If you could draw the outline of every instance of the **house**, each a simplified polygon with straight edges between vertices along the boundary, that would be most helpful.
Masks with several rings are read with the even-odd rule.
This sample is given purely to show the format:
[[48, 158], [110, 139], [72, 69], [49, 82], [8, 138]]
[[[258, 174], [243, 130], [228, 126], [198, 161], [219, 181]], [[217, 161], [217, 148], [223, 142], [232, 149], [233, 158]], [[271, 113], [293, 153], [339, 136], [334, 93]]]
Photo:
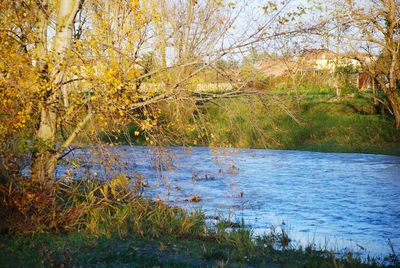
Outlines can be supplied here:
[[297, 59], [297, 61], [303, 63], [304, 67], [306, 67], [310, 68], [314, 70], [334, 70], [335, 68], [335, 62], [337, 58], [336, 54], [331, 51], [327, 49], [307, 49], [309, 50], [304, 50], [301, 54]]
[[256, 64], [256, 68], [264, 74], [265, 76], [270, 77], [278, 77], [283, 76], [288, 74], [290, 69], [291, 69], [295, 66], [292, 65], [296, 63], [292, 62], [288, 62], [283, 59], [283, 58], [274, 57], [272, 58], [265, 59], [257, 65]]
[[[291, 58], [283, 57], [270, 57], [263, 60], [255, 66], [261, 73], [268, 77], [279, 77], [292, 74], [326, 71], [333, 74], [338, 70], [338, 66], [343, 68], [350, 67], [354, 73], [348, 73], [355, 86], [361, 89], [371, 88], [371, 80], [366, 73], [361, 70], [361, 66], [360, 59], [351, 55], [344, 55], [335, 53], [325, 48], [319, 49], [307, 49], [300, 53], [299, 56]], [[362, 54], [364, 61], [371, 61], [370, 57]]]

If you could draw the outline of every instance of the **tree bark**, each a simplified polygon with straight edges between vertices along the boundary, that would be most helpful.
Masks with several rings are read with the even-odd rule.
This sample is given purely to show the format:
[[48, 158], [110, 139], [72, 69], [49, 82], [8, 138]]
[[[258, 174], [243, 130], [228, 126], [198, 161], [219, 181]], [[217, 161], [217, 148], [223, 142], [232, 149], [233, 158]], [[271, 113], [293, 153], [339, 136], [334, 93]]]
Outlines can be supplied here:
[[31, 177], [33, 181], [38, 182], [44, 182], [52, 179], [55, 171], [56, 162], [56, 158], [54, 153], [55, 149], [56, 126], [57, 122], [57, 113], [52, 109], [52, 105], [46, 103], [42, 103], [39, 129], [37, 130], [35, 143], [36, 149], [33, 155], [31, 171]]
[[387, 95], [388, 95], [388, 100], [392, 109], [393, 115], [394, 115], [395, 123], [396, 128], [400, 128], [400, 102], [399, 97], [396, 91], [391, 90]]
[[33, 163], [30, 172], [31, 180], [36, 183], [45, 184], [53, 179], [56, 167], [57, 161], [57, 159], [52, 151], [43, 151], [41, 152], [36, 154], [33, 159]]
[[396, 70], [397, 72], [398, 56], [399, 50], [398, 45], [395, 40], [395, 34], [397, 26], [396, 5], [396, 0], [392, 0], [383, 3], [386, 7], [386, 14], [385, 14], [388, 26], [385, 36], [386, 44], [386, 48], [390, 56], [390, 64], [389, 73], [388, 80], [389, 78], [388, 95], [388, 99], [392, 109], [395, 120], [395, 124], [396, 128], [400, 128], [400, 106], [398, 92], [396, 83], [397, 77]]
[[[67, 52], [70, 48], [72, 39], [72, 32], [74, 24], [74, 20], [79, 8], [80, 0], [61, 0], [58, 4], [58, 9], [56, 13], [56, 33], [53, 40], [52, 52], [51, 50], [53, 70], [46, 73], [48, 80], [51, 84], [51, 89], [44, 95], [41, 105], [39, 127], [36, 133], [35, 141], [36, 145], [35, 151], [32, 158], [32, 163], [30, 175], [33, 182], [45, 184], [53, 179], [57, 162], [56, 143], [57, 124], [58, 116], [57, 112], [58, 98], [63, 90], [62, 82], [64, 70], [61, 63], [66, 60], [66, 56]], [[42, 27], [48, 27], [46, 25]]]

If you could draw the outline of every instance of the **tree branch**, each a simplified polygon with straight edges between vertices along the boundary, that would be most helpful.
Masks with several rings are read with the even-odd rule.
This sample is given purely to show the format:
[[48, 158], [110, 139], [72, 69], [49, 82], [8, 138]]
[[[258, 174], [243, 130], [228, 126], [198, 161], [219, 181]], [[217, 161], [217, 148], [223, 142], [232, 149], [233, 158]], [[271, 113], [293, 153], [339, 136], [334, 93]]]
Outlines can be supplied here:
[[59, 159], [61, 156], [64, 150], [68, 148], [74, 140], [84, 128], [88, 122], [89, 122], [93, 115], [93, 113], [88, 113], [82, 121], [78, 124], [74, 130], [69, 136], [65, 142], [63, 143], [59, 149], [56, 154], [57, 159]]

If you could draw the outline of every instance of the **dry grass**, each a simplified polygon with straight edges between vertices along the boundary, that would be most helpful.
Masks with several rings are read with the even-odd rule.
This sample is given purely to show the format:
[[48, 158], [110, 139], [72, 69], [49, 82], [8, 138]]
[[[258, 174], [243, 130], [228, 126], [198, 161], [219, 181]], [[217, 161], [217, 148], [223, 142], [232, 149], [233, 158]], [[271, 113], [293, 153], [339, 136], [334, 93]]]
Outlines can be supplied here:
[[[140, 196], [141, 190], [137, 181], [130, 181], [126, 176], [120, 176], [108, 182], [102, 181], [76, 180], [68, 182], [54, 182], [50, 187], [33, 184], [22, 178], [0, 186], [0, 202], [1, 231], [10, 235], [0, 237], [0, 264], [12, 267], [29, 263], [33, 265], [66, 266], [86, 265], [90, 266], [129, 263], [143, 267], [156, 264], [172, 263], [170, 267], [191, 267], [193, 263], [208, 265], [216, 265], [222, 261], [232, 267], [243, 267], [247, 262], [259, 267], [264, 267], [273, 264], [279, 267], [382, 267], [381, 263], [370, 260], [366, 263], [359, 259], [343, 257], [337, 258], [333, 252], [311, 248], [302, 249], [294, 247], [284, 230], [273, 230], [270, 234], [260, 237], [253, 237], [251, 230], [240, 224], [235, 227], [221, 219], [214, 228], [206, 225], [204, 214], [200, 212], [187, 213], [183, 209], [169, 206], [161, 201], [148, 200]], [[109, 247], [117, 247], [119, 255], [109, 251]], [[177, 261], [183, 257], [185, 262]], [[397, 259], [391, 263], [398, 264]]]
[[2, 202], [0, 212], [2, 218], [1, 229], [3, 233], [28, 234], [45, 232], [54, 233], [63, 233], [75, 231], [82, 231], [98, 235], [110, 236], [116, 234], [123, 236], [131, 234], [154, 237], [170, 234], [181, 236], [193, 235], [200, 236], [205, 233], [205, 224], [203, 214], [194, 212], [188, 215], [183, 209], [168, 206], [162, 201], [154, 201], [140, 197], [141, 190], [136, 187], [129, 187], [129, 185], [140, 185], [121, 175], [109, 182], [84, 180], [77, 180], [66, 183], [61, 181], [52, 183], [50, 187], [33, 184], [22, 178], [6, 185], [1, 185], [0, 192]]

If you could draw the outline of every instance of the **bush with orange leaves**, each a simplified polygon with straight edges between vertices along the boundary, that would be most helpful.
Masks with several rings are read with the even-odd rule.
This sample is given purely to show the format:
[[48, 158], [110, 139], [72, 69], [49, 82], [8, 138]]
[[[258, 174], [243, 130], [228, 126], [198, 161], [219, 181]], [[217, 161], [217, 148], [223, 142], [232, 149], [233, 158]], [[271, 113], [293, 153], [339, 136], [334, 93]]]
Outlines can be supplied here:
[[108, 236], [116, 234], [121, 236], [132, 234], [155, 237], [167, 234], [181, 236], [194, 235], [198, 237], [204, 236], [206, 231], [205, 218], [203, 214], [198, 212], [186, 213], [183, 209], [169, 206], [160, 200], [155, 201], [141, 197], [143, 184], [135, 182], [141, 177], [131, 179], [123, 174], [110, 181], [92, 180], [75, 180], [68, 182], [56, 181], [48, 185], [38, 186], [23, 178], [18, 179], [7, 185], [0, 185], [0, 217], [4, 220], [0, 221], [0, 232], [14, 234], [29, 234], [41, 232], [58, 233], [63, 233], [75, 231], [82, 231], [98, 235], [104, 235]]

